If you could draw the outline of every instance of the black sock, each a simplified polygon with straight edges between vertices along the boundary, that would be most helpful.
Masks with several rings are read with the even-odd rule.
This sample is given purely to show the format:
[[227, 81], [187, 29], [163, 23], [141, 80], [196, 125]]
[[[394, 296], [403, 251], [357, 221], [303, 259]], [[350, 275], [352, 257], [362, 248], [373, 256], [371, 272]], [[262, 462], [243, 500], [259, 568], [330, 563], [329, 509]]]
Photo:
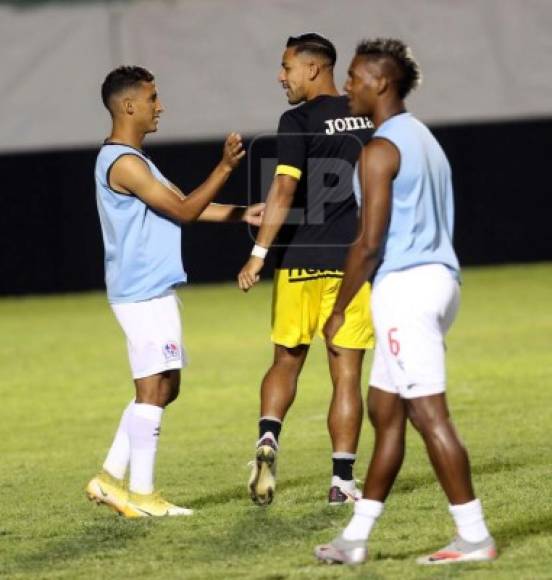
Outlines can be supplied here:
[[332, 458], [333, 466], [333, 475], [339, 477], [343, 480], [353, 480], [353, 474], [352, 472], [355, 459], [349, 458], [346, 459], [342, 458]]
[[259, 438], [261, 438], [267, 431], [273, 433], [274, 437], [277, 442], [279, 437], [282, 425], [280, 421], [264, 418], [259, 419]]

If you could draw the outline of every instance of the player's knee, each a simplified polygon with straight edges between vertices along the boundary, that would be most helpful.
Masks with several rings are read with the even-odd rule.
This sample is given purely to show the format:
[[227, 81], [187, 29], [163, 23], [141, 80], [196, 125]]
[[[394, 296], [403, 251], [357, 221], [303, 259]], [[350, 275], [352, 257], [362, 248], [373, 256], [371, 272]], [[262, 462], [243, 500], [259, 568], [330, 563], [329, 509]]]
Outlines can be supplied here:
[[410, 401], [407, 404], [407, 410], [408, 418], [413, 427], [421, 434], [428, 430], [429, 426], [431, 422], [429, 417], [423, 411]]
[[414, 427], [424, 438], [433, 436], [437, 434], [445, 428], [449, 418], [438, 411], [438, 410], [429, 405], [419, 404], [413, 401], [409, 401], [407, 404], [408, 417], [411, 423]]
[[360, 375], [355, 369], [345, 368], [340, 368], [336, 374], [334, 381], [334, 388], [341, 389], [345, 389], [360, 393]]
[[302, 365], [302, 360], [297, 357], [290, 355], [280, 355], [275, 358], [271, 370], [282, 373], [285, 373], [289, 375], [298, 376], [300, 372]]
[[404, 425], [406, 420], [404, 410], [402, 403], [399, 399], [391, 402], [387, 399], [382, 399], [378, 392], [370, 388], [367, 398], [367, 411], [370, 422], [374, 428], [379, 431], [386, 430], [396, 430], [394, 429], [404, 430]]
[[180, 377], [180, 372], [177, 372], [174, 377], [171, 384], [171, 402], [175, 400], [179, 396], [180, 392], [180, 386], [181, 382]]
[[163, 407], [168, 405], [178, 398], [180, 391], [180, 370], [172, 370], [164, 374], [160, 390], [160, 396], [162, 399]]
[[171, 403], [177, 399], [180, 393], [180, 387], [181, 386], [177, 385], [173, 387], [168, 395], [167, 401], [166, 404], [167, 405]]
[[380, 430], [388, 428], [392, 425], [392, 417], [389, 416], [389, 413], [385, 412], [380, 406], [376, 404], [368, 397], [367, 407], [368, 417], [372, 426], [377, 430]]
[[401, 423], [400, 418], [388, 415], [390, 414], [382, 411], [369, 405], [368, 408], [368, 416], [372, 426], [376, 431], [383, 432], [390, 432], [401, 428]]
[[373, 403], [368, 396], [367, 403], [367, 414], [370, 422], [373, 427], [376, 428], [378, 424], [379, 414], [377, 406], [373, 404]]

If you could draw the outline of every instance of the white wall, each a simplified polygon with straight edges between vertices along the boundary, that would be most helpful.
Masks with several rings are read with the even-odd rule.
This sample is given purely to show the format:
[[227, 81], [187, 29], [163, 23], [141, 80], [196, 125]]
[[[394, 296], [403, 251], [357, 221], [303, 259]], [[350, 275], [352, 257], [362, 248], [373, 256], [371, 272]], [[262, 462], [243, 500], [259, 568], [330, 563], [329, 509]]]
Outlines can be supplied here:
[[357, 41], [364, 37], [393, 35], [409, 42], [424, 71], [424, 84], [411, 99], [410, 108], [427, 122], [447, 122], [552, 115], [552, 72], [552, 0], [151, 0], [117, 5], [101, 3], [41, 7], [23, 10], [0, 5], [0, 151], [91, 145], [103, 140], [109, 123], [98, 93], [105, 74], [119, 64], [140, 64], [154, 70], [166, 111], [155, 139], [168, 141], [220, 136], [233, 129], [248, 135], [274, 129], [281, 112], [288, 106], [275, 79], [286, 37], [314, 30], [331, 38], [338, 48], [337, 78], [340, 85]]

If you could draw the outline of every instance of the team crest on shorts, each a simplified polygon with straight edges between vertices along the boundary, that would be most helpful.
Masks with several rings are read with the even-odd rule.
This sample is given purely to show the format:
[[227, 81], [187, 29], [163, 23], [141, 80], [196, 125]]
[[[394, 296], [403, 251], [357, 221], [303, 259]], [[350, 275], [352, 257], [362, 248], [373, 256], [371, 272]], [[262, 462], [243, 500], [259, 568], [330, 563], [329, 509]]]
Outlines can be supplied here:
[[163, 347], [163, 353], [166, 361], [176, 360], [180, 359], [181, 355], [181, 350], [179, 346], [176, 342], [167, 342]]

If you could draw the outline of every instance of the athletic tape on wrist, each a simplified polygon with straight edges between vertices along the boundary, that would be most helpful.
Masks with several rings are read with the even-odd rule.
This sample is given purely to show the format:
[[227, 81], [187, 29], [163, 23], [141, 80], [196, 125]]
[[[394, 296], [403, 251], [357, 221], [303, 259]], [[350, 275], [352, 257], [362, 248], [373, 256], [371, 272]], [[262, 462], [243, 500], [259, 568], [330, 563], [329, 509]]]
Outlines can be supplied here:
[[255, 244], [251, 252], [251, 255], [259, 258], [264, 260], [268, 252], [268, 249], [261, 246], [257, 244]]

